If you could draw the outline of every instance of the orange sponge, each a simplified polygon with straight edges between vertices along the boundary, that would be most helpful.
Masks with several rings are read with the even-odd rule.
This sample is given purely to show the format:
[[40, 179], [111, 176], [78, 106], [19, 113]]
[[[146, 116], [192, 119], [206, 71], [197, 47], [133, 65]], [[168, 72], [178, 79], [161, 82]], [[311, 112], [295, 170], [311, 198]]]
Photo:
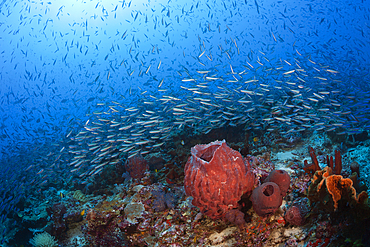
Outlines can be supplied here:
[[353, 186], [353, 181], [349, 178], [344, 178], [340, 175], [334, 175], [332, 170], [330, 167], [326, 167], [322, 170], [316, 171], [311, 181], [311, 185], [309, 187], [307, 191], [307, 195], [311, 203], [316, 202], [320, 204], [325, 208], [330, 211], [334, 211], [338, 210], [339, 204], [341, 200], [348, 202], [356, 207], [360, 206], [367, 209], [370, 207], [367, 204], [368, 194], [364, 191], [357, 195], [356, 190]]

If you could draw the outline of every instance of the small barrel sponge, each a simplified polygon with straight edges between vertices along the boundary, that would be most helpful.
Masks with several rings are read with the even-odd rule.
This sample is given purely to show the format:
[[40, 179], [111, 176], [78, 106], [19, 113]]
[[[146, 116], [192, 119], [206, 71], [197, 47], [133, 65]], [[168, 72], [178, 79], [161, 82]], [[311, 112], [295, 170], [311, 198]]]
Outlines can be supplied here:
[[289, 188], [290, 184], [290, 177], [288, 173], [286, 171], [282, 170], [273, 170], [266, 179], [265, 182], [271, 182], [275, 183], [279, 186], [282, 197], [284, 197], [286, 194]]
[[309, 206], [309, 202], [308, 198], [304, 198], [293, 202], [292, 204], [286, 212], [284, 217], [287, 222], [291, 224], [296, 226], [300, 226], [304, 224], [306, 215], [308, 214], [310, 210]]
[[260, 216], [268, 216], [272, 214], [280, 207], [282, 203], [282, 199], [281, 192], [279, 186], [275, 183], [271, 182], [267, 182], [265, 183], [253, 190], [251, 197], [251, 199], [254, 211]]

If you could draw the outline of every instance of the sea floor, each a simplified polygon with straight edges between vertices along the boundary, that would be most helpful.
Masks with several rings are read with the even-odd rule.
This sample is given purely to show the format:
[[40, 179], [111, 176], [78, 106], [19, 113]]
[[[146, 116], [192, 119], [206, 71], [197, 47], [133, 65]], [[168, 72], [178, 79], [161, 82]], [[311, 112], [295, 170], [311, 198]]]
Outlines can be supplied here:
[[[307, 197], [307, 191], [313, 175], [306, 174], [303, 169], [305, 160], [311, 163], [309, 147], [314, 148], [321, 169], [326, 166], [326, 156], [334, 156], [335, 150], [341, 151], [343, 168], [341, 174], [345, 178], [351, 175], [350, 164], [355, 161], [360, 165], [359, 185], [362, 189], [370, 186], [368, 174], [370, 155], [370, 140], [366, 138], [360, 141], [354, 139], [350, 141], [344, 136], [332, 136], [325, 133], [316, 133], [304, 135], [297, 135], [284, 138], [276, 134], [262, 134], [255, 132], [236, 136], [240, 130], [234, 129], [220, 135], [216, 130], [210, 132], [207, 136], [185, 135], [174, 137], [172, 142], [164, 147], [161, 152], [147, 154], [144, 158], [149, 162], [150, 169], [142, 179], [130, 179], [122, 168], [123, 163], [112, 167], [107, 167], [92, 184], [75, 185], [70, 188], [58, 189], [50, 187], [41, 192], [40, 196], [28, 198], [24, 209], [17, 214], [17, 227], [9, 233], [8, 246], [31, 246], [29, 240], [40, 232], [49, 232], [54, 238], [50, 246], [54, 243], [58, 246], [274, 246], [370, 246], [369, 215], [362, 215], [360, 219], [353, 216], [352, 207], [348, 202], [341, 203], [337, 210], [330, 211], [316, 203], [309, 202], [310, 211], [305, 215], [304, 225], [294, 226], [285, 221], [285, 213], [294, 201], [301, 200]], [[251, 166], [258, 178], [263, 179], [265, 174], [275, 169], [287, 171], [291, 178], [290, 188], [279, 209], [272, 216], [260, 217], [255, 212], [247, 198], [241, 207], [246, 223], [238, 226], [220, 219], [214, 220], [202, 214], [197, 207], [192, 205], [192, 198], [187, 196], [184, 190], [184, 166], [190, 154], [190, 148], [197, 144], [206, 144], [224, 137], [230, 147], [240, 152], [244, 156], [249, 155], [260, 158], [260, 162]]]

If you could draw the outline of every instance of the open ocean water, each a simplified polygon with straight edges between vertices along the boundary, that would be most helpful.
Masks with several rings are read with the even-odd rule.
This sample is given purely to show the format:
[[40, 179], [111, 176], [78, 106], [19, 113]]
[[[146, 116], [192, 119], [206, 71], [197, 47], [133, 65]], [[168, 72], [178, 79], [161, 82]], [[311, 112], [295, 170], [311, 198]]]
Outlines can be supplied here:
[[[230, 222], [215, 221], [199, 215], [199, 209], [193, 206], [184, 191], [184, 167], [193, 146], [225, 139], [228, 145], [242, 154], [256, 156], [266, 153], [279, 169], [287, 170], [292, 178], [290, 196], [285, 199], [286, 205], [298, 197], [306, 197], [304, 191], [293, 196], [297, 181], [304, 181], [304, 159], [310, 161], [309, 145], [316, 150], [321, 168], [326, 166], [325, 155], [334, 156], [335, 149], [341, 152], [343, 164], [342, 177], [350, 177], [350, 164], [357, 162], [360, 168], [359, 182], [363, 186], [370, 185], [368, 174], [370, 154], [370, 92], [369, 75], [370, 53], [370, 1], [291, 1], [244, 0], [240, 1], [124, 1], [99, 0], [7, 1], [0, 2], [0, 246], [219, 246], [302, 246], [370, 246], [369, 221], [350, 222], [343, 212], [325, 212], [321, 222], [311, 202], [311, 217], [300, 234], [282, 234], [277, 237], [272, 232], [293, 229], [288, 223], [269, 230], [260, 230], [261, 237], [255, 239], [244, 233], [253, 220], [236, 230]], [[148, 163], [145, 176], [135, 180], [126, 164], [134, 157], [144, 158]], [[230, 228], [235, 235], [216, 242], [209, 236]], [[321, 232], [331, 232], [330, 237], [311, 234], [321, 225], [328, 227]], [[345, 224], [359, 227], [358, 236], [341, 228]], [[164, 199], [161, 207], [154, 203], [161, 195]], [[134, 213], [128, 210], [133, 204], [137, 206]], [[144, 197], [142, 190], [152, 195]], [[284, 216], [284, 204], [279, 213]], [[179, 221], [179, 215], [188, 218]]]

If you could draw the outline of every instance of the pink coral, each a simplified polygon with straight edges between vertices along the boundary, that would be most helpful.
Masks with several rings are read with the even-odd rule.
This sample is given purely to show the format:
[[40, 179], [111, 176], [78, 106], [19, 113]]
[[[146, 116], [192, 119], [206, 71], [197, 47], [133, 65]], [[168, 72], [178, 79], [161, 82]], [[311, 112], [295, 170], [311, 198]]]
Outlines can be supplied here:
[[197, 145], [191, 149], [191, 154], [185, 166], [185, 174], [184, 183], [186, 195], [193, 197], [193, 205], [199, 207], [202, 213], [214, 219], [224, 218], [226, 213], [230, 210], [238, 207], [238, 202], [243, 194], [252, 191], [254, 185], [255, 179], [254, 175], [250, 171], [250, 166], [248, 162], [246, 166], [240, 153], [230, 148], [225, 141], [216, 141], [206, 145]]

